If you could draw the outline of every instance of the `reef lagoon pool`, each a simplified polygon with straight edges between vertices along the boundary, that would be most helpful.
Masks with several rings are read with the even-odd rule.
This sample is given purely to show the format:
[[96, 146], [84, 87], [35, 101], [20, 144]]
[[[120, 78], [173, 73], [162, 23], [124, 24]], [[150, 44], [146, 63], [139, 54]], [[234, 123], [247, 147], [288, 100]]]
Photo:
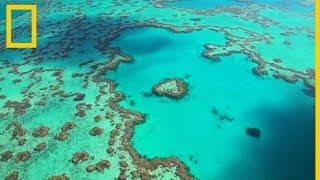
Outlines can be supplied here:
[[[164, 29], [146, 27], [127, 30], [123, 31], [119, 37], [110, 44], [120, 48], [122, 52], [133, 57], [133, 62], [129, 64], [121, 64], [115, 72], [111, 72], [106, 76], [118, 83], [118, 90], [126, 95], [126, 100], [120, 103], [126, 108], [133, 109], [146, 115], [146, 122], [133, 128], [135, 133], [131, 142], [138, 152], [149, 158], [176, 156], [190, 167], [191, 173], [202, 179], [233, 179], [241, 177], [245, 179], [249, 173], [253, 177], [260, 179], [268, 177], [272, 179], [280, 179], [288, 177], [312, 177], [314, 158], [314, 147], [312, 143], [314, 139], [314, 99], [305, 95], [302, 91], [304, 85], [300, 83], [290, 84], [272, 77], [261, 77], [254, 75], [252, 70], [256, 65], [251, 62], [248, 57], [242, 54], [237, 54], [221, 58], [218, 62], [214, 62], [202, 56], [201, 52], [205, 50], [203, 45], [210, 42], [219, 45], [225, 45], [226, 41], [223, 34], [208, 30], [195, 31], [190, 33], [174, 33]], [[183, 99], [174, 100], [154, 95], [150, 96], [153, 86], [165, 78], [182, 78], [188, 84], [188, 93]], [[249, 127], [255, 127], [261, 129], [261, 137], [257, 139], [247, 135], [245, 130]], [[148, 41], [140, 41], [144, 38]]]

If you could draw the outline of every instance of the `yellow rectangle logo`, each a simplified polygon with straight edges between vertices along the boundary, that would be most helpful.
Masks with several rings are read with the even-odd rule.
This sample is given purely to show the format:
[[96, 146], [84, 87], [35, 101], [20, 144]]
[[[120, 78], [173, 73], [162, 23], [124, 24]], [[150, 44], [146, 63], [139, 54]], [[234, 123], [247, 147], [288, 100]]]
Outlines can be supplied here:
[[[7, 5], [6, 8], [6, 47], [9, 48], [36, 48], [37, 46], [37, 19], [36, 15], [37, 9], [36, 5]], [[12, 11], [14, 10], [27, 10], [31, 11], [31, 42], [29, 43], [13, 43], [12, 40]]]

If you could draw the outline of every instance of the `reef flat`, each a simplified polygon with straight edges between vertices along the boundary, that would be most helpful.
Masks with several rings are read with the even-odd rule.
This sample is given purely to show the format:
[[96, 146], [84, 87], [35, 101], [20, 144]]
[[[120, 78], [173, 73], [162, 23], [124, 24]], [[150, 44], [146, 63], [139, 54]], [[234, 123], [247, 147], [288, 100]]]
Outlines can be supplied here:
[[[314, 1], [293, 1], [286, 8], [274, 1], [269, 4], [251, 2], [242, 3], [237, 1], [219, 6], [191, 8], [180, 1], [147, 0], [143, 1], [56, 0], [40, 2], [38, 12], [38, 47], [34, 49], [5, 49], [5, 21], [0, 20], [0, 178], [39, 179], [232, 179], [238, 177], [259, 179], [267, 178], [279, 179], [286, 178], [313, 179], [314, 169], [314, 18]], [[166, 78], [178, 78], [187, 84], [188, 93], [179, 100], [153, 95], [152, 88]], [[29, 39], [29, 13], [23, 13], [14, 18], [13, 29], [15, 40]], [[248, 137], [248, 128], [257, 128], [250, 134], [259, 138]], [[0, 10], [5, 9], [5, 4], [1, 1]], [[19, 1], [23, 3], [34, 3], [30, 1]]]

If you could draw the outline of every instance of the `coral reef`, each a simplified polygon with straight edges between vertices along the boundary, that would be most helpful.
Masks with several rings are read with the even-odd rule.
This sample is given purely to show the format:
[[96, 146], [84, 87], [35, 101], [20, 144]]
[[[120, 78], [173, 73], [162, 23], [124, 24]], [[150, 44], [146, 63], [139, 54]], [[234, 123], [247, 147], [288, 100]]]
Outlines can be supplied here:
[[81, 101], [85, 98], [85, 94], [81, 93], [83, 94], [77, 94], [76, 98], [74, 98], [74, 101]]
[[103, 129], [97, 126], [95, 126], [90, 132], [90, 134], [94, 136], [101, 135], [103, 133]]
[[7, 176], [6, 176], [5, 180], [18, 180], [19, 175], [19, 171], [13, 171], [12, 173]]
[[68, 133], [66, 131], [62, 131], [62, 132], [57, 134], [55, 137], [55, 139], [60, 140], [58, 141], [63, 141], [67, 139], [68, 137]]
[[72, 163], [75, 164], [75, 165], [79, 163], [79, 161], [82, 162], [84, 162], [88, 160], [89, 158], [89, 154], [87, 152], [83, 151], [84, 152], [78, 152], [74, 155], [72, 159]]
[[17, 139], [18, 135], [19, 136], [21, 137], [25, 135], [27, 131], [21, 127], [23, 126], [18, 122], [13, 122], [9, 124], [6, 128], [6, 130], [10, 129], [12, 125], [13, 126], [15, 127], [15, 128], [12, 133], [12, 139]]
[[19, 152], [16, 157], [14, 161], [17, 163], [21, 161], [26, 161], [31, 157], [31, 153], [28, 151], [22, 151], [24, 152]]
[[35, 137], [43, 137], [47, 135], [48, 133], [50, 128], [45, 126], [41, 126], [39, 127], [33, 131], [32, 135]]
[[63, 131], [68, 131], [74, 128], [75, 126], [76, 128], [76, 123], [72, 122], [68, 122], [62, 126], [61, 129]]
[[0, 161], [3, 162], [4, 162], [8, 161], [11, 157], [12, 159], [13, 153], [11, 150], [8, 150], [6, 151], [2, 153], [1, 152], [1, 157]]
[[186, 95], [187, 91], [187, 87], [186, 83], [182, 80], [177, 78], [169, 78], [171, 79], [167, 79], [160, 82], [153, 87], [152, 90], [156, 95], [160, 96], [164, 96], [175, 99], [180, 99], [184, 97]]
[[97, 170], [99, 172], [103, 172], [105, 168], [110, 168], [111, 164], [108, 160], [101, 160], [101, 161], [94, 165], [89, 165], [86, 169], [87, 172], [91, 172], [95, 170]]
[[98, 115], [94, 117], [94, 121], [97, 122], [101, 121], [102, 120], [102, 116], [100, 115]]
[[22, 139], [18, 141], [18, 143], [21, 147], [22, 146], [25, 144], [26, 140], [27, 139]]
[[45, 148], [46, 148], [46, 142], [43, 142], [39, 144], [34, 148], [34, 151], [40, 152], [41, 151]]
[[64, 174], [61, 174], [63, 175], [52, 176], [47, 179], [51, 180], [69, 180], [70, 178]]
[[67, 139], [69, 135], [68, 132], [70, 130], [71, 130], [76, 127], [76, 123], [72, 122], [68, 122], [64, 124], [61, 128], [61, 132], [56, 135], [55, 138], [56, 139], [60, 141], [63, 141]]
[[107, 149], [107, 153], [110, 154], [112, 154], [114, 151], [114, 149], [110, 147]]

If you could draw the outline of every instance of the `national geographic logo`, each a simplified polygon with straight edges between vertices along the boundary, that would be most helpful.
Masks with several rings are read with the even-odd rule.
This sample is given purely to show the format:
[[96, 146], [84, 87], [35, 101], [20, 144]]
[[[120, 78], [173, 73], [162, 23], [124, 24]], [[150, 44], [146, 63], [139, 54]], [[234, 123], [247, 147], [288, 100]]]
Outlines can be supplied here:
[[[37, 5], [33, 4], [34, 5], [24, 4], [12, 4], [15, 2], [11, 1], [4, 1], [7, 3], [6, 8], [6, 47], [9, 48], [36, 48], [37, 46]], [[23, 43], [16, 42], [12, 42], [12, 11], [31, 11], [31, 42]]]

